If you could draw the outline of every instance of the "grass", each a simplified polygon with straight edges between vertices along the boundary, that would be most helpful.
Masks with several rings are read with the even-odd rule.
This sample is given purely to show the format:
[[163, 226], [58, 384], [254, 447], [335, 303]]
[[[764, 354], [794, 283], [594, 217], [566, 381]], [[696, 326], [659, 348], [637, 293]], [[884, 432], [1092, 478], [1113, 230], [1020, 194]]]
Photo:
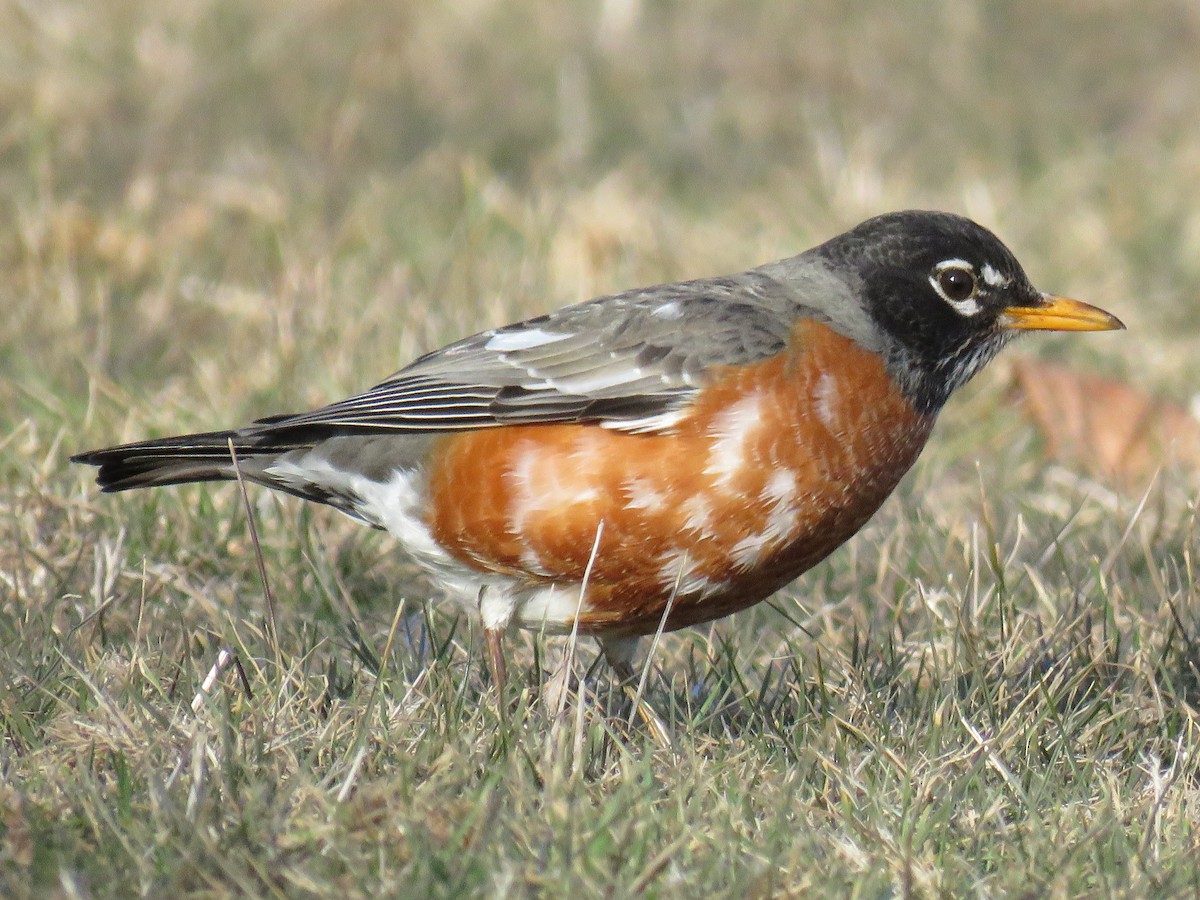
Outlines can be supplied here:
[[[487, 689], [476, 626], [439, 608], [391, 543], [327, 511], [250, 493], [276, 606], [273, 639], [246, 518], [235, 487], [196, 487], [101, 498], [68, 453], [125, 439], [226, 425], [343, 396], [446, 340], [606, 290], [745, 267], [796, 251], [882, 209], [929, 205], [969, 213], [996, 228], [1041, 285], [1110, 307], [1132, 327], [1123, 335], [1029, 340], [1018, 352], [1053, 354], [1186, 401], [1200, 373], [1195, 348], [1200, 270], [1200, 103], [1193, 85], [1200, 21], [1185, 3], [969, 6], [957, 3], [693, 3], [257, 4], [108, 1], [13, 3], [0, 12], [0, 182], [7, 210], [0, 223], [0, 893], [17, 895], [486, 895], [1171, 896], [1200, 892], [1200, 609], [1195, 474], [1170, 470], [1129, 494], [1045, 458], [1031, 425], [1006, 401], [1003, 363], [955, 398], [916, 470], [863, 534], [766, 606], [662, 639], [646, 695], [670, 737], [626, 713], [586, 645], [574, 665], [590, 676], [559, 712], [541, 688], [562, 661], [563, 640], [524, 635], [513, 643], [514, 711], [500, 722]], [[224, 647], [236, 651], [206, 694], [200, 690]]]

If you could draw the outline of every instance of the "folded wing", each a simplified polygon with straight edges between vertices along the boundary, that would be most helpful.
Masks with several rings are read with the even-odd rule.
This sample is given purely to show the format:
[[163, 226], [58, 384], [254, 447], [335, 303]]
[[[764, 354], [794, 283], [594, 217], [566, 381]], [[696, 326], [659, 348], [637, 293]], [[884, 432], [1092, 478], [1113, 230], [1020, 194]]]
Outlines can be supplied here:
[[567, 307], [556, 312], [470, 337], [427, 355], [363, 393], [311, 412], [262, 419], [248, 432], [283, 432], [299, 429], [362, 431], [385, 430], [420, 432], [465, 430], [515, 424], [589, 422], [634, 432], [669, 429], [716, 367], [754, 362], [784, 349], [792, 322], [778, 309], [779, 294], [772, 279], [753, 271], [743, 275], [648, 288]]

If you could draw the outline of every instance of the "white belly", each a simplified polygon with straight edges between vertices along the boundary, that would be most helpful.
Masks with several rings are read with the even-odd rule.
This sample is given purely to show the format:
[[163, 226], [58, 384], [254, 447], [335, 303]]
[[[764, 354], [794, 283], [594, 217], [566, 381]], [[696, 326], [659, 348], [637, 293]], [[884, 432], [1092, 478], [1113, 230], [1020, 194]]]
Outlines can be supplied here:
[[381, 482], [336, 468], [328, 460], [309, 454], [280, 458], [264, 472], [282, 481], [317, 485], [323, 489], [354, 497], [354, 516], [384, 530], [396, 538], [410, 556], [454, 602], [469, 613], [481, 617], [486, 628], [502, 628], [513, 622], [528, 629], [543, 629], [548, 633], [568, 632], [579, 611], [588, 609], [580, 604], [579, 585], [529, 585], [507, 575], [481, 571], [450, 555], [436, 542], [424, 515], [427, 499], [424, 488], [424, 473], [417, 469], [396, 470], [389, 480]]

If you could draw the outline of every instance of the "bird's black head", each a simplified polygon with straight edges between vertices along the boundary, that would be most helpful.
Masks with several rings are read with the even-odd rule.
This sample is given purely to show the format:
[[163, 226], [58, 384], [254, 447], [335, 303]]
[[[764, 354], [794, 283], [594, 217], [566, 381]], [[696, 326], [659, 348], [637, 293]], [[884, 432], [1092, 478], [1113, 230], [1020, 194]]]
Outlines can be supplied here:
[[1010, 250], [988, 230], [966, 218], [941, 212], [903, 211], [875, 217], [819, 247], [817, 252], [853, 281], [868, 315], [888, 339], [888, 365], [918, 408], [927, 413], [937, 412], [949, 396], [997, 354], [1018, 330], [1104, 330], [1124, 327], [1113, 316], [1086, 304], [1046, 294], [1035, 288]]

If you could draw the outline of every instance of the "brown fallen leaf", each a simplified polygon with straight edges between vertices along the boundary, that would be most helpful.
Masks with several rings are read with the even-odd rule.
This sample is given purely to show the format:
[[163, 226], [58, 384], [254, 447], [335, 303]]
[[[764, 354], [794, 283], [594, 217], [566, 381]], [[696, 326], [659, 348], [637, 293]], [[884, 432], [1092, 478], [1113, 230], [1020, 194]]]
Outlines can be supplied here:
[[1024, 358], [1013, 365], [1014, 379], [1019, 398], [1045, 438], [1049, 457], [1082, 465], [1091, 473], [1127, 484], [1143, 482], [1161, 467], [1179, 466], [1200, 471], [1200, 422], [1184, 405], [1151, 395], [1130, 384], [1071, 369], [1063, 365]]

